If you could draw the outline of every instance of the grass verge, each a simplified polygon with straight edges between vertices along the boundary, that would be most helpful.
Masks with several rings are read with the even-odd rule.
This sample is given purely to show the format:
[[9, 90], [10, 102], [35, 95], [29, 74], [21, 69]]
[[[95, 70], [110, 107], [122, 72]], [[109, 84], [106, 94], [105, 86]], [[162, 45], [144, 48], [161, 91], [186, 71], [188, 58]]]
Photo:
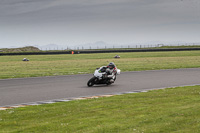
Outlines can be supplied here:
[[[84, 54], [68, 55], [70, 54], [62, 55], [44, 55], [10, 56], [0, 56], [0, 79], [32, 77], [47, 76], [63, 75], [76, 74], [93, 73], [95, 69], [100, 66], [106, 65], [110, 62], [114, 62], [117, 66], [117, 67], [123, 71], [136, 71], [151, 70], [166, 69], [189, 68], [196, 68], [200, 67], [200, 51], [175, 51], [173, 52], [146, 52], [134, 53], [136, 52], [128, 53], [112, 53], [90, 54]], [[117, 54], [121, 56], [120, 60], [112, 58]], [[22, 59], [27, 58], [31, 61], [27, 62], [23, 62]]]
[[183, 133], [194, 132], [200, 132], [200, 86], [192, 86], [188, 87], [180, 87], [157, 90], [150, 91], [146, 93], [138, 93], [121, 95], [105, 98], [81, 100], [43, 105], [26, 107], [24, 108], [18, 108], [2, 111], [0, 111], [0, 132], [71, 132], [75, 133], [84, 132], [90, 133], [97, 132], [121, 132], [125, 133], [134, 132], [150, 132], [154, 133], [159, 132], [179, 132]]

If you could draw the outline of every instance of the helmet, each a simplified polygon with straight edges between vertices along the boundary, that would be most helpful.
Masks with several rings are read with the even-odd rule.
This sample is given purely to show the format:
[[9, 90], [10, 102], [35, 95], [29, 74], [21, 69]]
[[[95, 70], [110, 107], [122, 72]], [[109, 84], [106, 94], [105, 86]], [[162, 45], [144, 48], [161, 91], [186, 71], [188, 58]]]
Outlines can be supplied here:
[[108, 64], [108, 68], [112, 69], [115, 68], [115, 64], [112, 62], [111, 62]]

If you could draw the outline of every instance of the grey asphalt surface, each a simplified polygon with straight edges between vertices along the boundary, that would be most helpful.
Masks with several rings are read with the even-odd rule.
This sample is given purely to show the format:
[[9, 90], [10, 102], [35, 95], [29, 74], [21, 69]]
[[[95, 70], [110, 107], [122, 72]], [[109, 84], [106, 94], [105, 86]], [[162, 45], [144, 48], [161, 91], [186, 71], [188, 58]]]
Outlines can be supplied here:
[[143, 71], [127, 72], [123, 72], [117, 76], [117, 79], [115, 83], [109, 86], [104, 85], [100, 85], [91, 87], [87, 87], [87, 81], [93, 76], [92, 74], [74, 75], [61, 76], [47, 77], [27, 78], [17, 79], [10, 79], [0, 80], [0, 106], [12, 105], [16, 104], [33, 102], [49, 100], [67, 98], [71, 98], [85, 96], [94, 96], [99, 95], [120, 93], [134, 91], [139, 91], [162, 88], [179, 86], [196, 85], [200, 85], [200, 68], [190, 68], [188, 69], [161, 70]]

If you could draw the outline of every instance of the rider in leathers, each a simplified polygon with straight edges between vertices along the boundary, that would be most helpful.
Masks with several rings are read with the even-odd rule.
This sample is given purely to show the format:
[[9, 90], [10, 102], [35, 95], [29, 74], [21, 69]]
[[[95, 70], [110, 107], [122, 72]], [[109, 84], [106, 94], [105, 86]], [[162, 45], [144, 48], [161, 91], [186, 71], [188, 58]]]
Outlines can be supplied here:
[[117, 71], [117, 68], [113, 62], [110, 62], [107, 67], [106, 72], [108, 74], [108, 78], [110, 78], [110, 82], [114, 82]]

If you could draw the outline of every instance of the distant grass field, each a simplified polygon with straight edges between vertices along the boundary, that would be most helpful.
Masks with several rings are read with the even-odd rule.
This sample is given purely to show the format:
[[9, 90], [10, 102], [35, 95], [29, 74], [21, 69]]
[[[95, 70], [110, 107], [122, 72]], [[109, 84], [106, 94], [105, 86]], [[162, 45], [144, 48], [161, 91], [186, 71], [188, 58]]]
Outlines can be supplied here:
[[[13, 78], [35, 77], [42, 76], [50, 76], [61, 75], [78, 74], [93, 73], [96, 68], [103, 65], [107, 65], [110, 62], [114, 62], [121, 71], [138, 71], [149, 70], [166, 69], [189, 68], [196, 68], [200, 67], [200, 51], [177, 51], [175, 52], [143, 52], [121, 53], [112, 53], [90, 54], [80, 54], [68, 55], [70, 54], [62, 55], [30, 55], [24, 56], [26, 55], [20, 56], [0, 56], [0, 79]], [[122, 57], [119, 59], [114, 59], [113, 57], [118, 54]], [[23, 62], [22, 59], [27, 58], [31, 61], [27, 62]]]
[[115, 96], [104, 98], [82, 100], [35, 106], [31, 106], [23, 108], [18, 108], [0, 111], [0, 133], [15, 132], [55, 132], [78, 133], [118, 133], [116, 132], [125, 133], [174, 133], [200, 133], [200, 86], [194, 86], [192, 87], [183, 87], [171, 88], [160, 90], [156, 90], [145, 93], [138, 93]]

